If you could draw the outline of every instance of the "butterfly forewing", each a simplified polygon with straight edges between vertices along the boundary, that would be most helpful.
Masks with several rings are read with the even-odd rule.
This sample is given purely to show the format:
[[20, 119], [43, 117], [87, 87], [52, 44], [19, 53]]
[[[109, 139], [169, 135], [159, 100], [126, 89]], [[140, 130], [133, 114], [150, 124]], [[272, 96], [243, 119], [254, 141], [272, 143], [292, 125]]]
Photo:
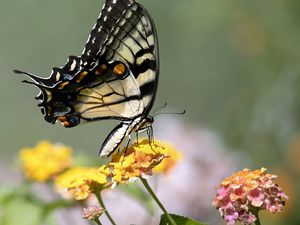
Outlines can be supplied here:
[[136, 80], [137, 85], [139, 88], [141, 93], [141, 97], [144, 107], [144, 112], [148, 113], [152, 106], [155, 96], [158, 81], [159, 65], [159, 60], [157, 38], [155, 27], [147, 11], [139, 4], [133, 4], [125, 10], [113, 29], [110, 36], [105, 42], [101, 51], [99, 57], [107, 61], [115, 60], [119, 60], [127, 64], [129, 68]]
[[87, 42], [84, 50], [81, 56], [81, 60], [82, 66], [88, 67], [96, 61], [99, 50], [103, 48], [103, 44], [111, 34], [111, 30], [113, 29], [116, 23], [124, 12], [130, 5], [135, 4], [133, 0], [106, 0], [99, 17], [91, 32]]
[[65, 66], [58, 68], [53, 68], [52, 73], [49, 78], [43, 78], [21, 71], [15, 71], [30, 77], [34, 82], [26, 81], [35, 85], [40, 88], [41, 92], [36, 98], [40, 101], [39, 105], [42, 109], [46, 121], [52, 123], [60, 120], [65, 127], [72, 127], [84, 122], [106, 119], [116, 119], [124, 121], [111, 132], [102, 145], [102, 155], [106, 156], [120, 146], [126, 136], [144, 126], [148, 120], [146, 119], [154, 101], [158, 82], [159, 64], [157, 37], [154, 24], [148, 12], [139, 4], [132, 0], [107, 0], [97, 21], [91, 32], [82, 54], [80, 57], [70, 56]]
[[[106, 95], [107, 97], [94, 102], [94, 104], [87, 105], [89, 95], [85, 94], [85, 101], [76, 107], [76, 111], [81, 112], [81, 116], [85, 119], [98, 119], [109, 116], [122, 117], [124, 120], [133, 118], [143, 113], [147, 110], [151, 108], [155, 95], [158, 78], [158, 55], [156, 41], [156, 33], [152, 22], [146, 11], [139, 5], [134, 3], [122, 11], [118, 8], [114, 9], [120, 14], [119, 18], [115, 23], [110, 32], [102, 30], [105, 25], [96, 25], [91, 34], [85, 52], [86, 52], [90, 43], [93, 38], [93, 33], [95, 29], [99, 29], [107, 35], [107, 36], [97, 54], [97, 63], [115, 61], [123, 62], [129, 68], [130, 76], [123, 80], [115, 80], [107, 81], [103, 84], [90, 90], [84, 90], [84, 92], [93, 92], [97, 95]], [[104, 12], [98, 21], [107, 22], [111, 20], [102, 21], [105, 14]], [[112, 6], [106, 5], [104, 8], [105, 12]]]

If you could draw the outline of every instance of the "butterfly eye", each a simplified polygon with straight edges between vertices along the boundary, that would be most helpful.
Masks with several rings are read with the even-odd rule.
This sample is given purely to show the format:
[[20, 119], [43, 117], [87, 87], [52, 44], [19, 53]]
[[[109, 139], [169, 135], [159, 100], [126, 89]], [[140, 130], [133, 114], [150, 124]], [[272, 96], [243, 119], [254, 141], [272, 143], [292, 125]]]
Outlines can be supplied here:
[[125, 65], [121, 63], [117, 64], [116, 66], [114, 66], [113, 70], [116, 75], [121, 76], [125, 73], [126, 69]]

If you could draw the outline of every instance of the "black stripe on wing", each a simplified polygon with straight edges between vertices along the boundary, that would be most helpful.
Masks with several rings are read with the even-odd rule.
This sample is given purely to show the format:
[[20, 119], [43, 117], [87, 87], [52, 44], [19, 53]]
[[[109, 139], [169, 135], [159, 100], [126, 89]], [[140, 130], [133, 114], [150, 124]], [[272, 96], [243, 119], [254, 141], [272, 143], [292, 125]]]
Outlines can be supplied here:
[[118, 20], [123, 12], [127, 9], [129, 5], [133, 4], [135, 2], [132, 0], [106, 0], [105, 4], [99, 17], [91, 32], [87, 42], [84, 50], [81, 56], [81, 60], [82, 66], [86, 67], [90, 65], [91, 63], [95, 62], [96, 56], [99, 51], [102, 47], [104, 42], [107, 38]]
[[141, 98], [143, 99], [145, 111], [142, 114], [147, 115], [152, 107], [155, 97], [157, 88], [159, 71], [159, 61], [157, 37], [155, 26], [149, 14], [142, 6], [136, 3], [129, 6], [126, 10], [122, 12], [121, 16], [110, 33], [108, 35], [107, 40], [103, 43], [103, 47], [99, 53], [98, 58], [99, 62], [106, 61], [112, 61], [116, 60], [124, 62], [129, 68], [136, 80], [139, 87], [147, 84], [147, 88], [141, 88]]
[[[99, 120], [104, 119], [102, 118], [104, 117], [99, 115], [99, 117], [91, 118], [86, 117], [81, 114], [88, 113], [88, 111], [98, 109], [104, 108], [108, 108], [111, 106], [117, 105], [128, 102], [134, 100], [140, 100], [140, 96], [134, 95], [136, 96], [132, 96], [125, 98], [121, 99], [116, 101], [101, 105], [96, 102], [82, 102], [82, 104], [87, 104], [96, 105], [94, 106], [89, 107], [84, 111], [80, 112], [81, 115], [80, 116], [81, 118], [87, 121], [95, 120]], [[116, 118], [120, 118], [125, 121], [126, 120], [132, 120], [133, 117], [129, 117], [113, 116], [105, 116], [104, 118], [109, 118], [113, 117]]]
[[101, 59], [108, 61], [116, 59], [122, 60], [130, 65], [136, 64], [136, 58], [139, 51], [150, 49], [152, 44], [148, 42], [147, 37], [147, 32], [144, 25], [140, 14], [144, 13], [144, 9], [143, 9], [136, 4], [132, 4], [127, 10], [123, 12], [120, 18], [104, 43], [104, 47], [101, 50], [99, 56]]

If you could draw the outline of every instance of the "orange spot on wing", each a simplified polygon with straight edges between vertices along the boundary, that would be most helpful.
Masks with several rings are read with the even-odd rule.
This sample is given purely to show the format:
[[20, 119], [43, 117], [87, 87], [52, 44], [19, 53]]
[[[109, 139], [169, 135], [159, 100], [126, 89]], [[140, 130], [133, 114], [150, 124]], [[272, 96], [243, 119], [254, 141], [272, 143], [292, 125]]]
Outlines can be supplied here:
[[98, 75], [102, 74], [107, 68], [108, 67], [104, 64], [101, 65], [101, 66], [96, 69], [95, 74]]
[[84, 78], [84, 77], [88, 75], [88, 72], [86, 71], [84, 71], [79, 74], [77, 79], [76, 80], [77, 83], [80, 83]]
[[49, 117], [52, 113], [52, 108], [48, 106], [47, 109], [47, 114]]
[[119, 76], [123, 75], [126, 69], [124, 64], [120, 63], [116, 65], [113, 70], [115, 74]]
[[60, 122], [64, 122], [68, 119], [64, 116], [61, 116], [57, 118]]
[[63, 122], [63, 124], [64, 127], [69, 127], [70, 125], [71, 124], [67, 121]]
[[63, 125], [63, 126], [67, 127], [71, 124], [66, 120], [68, 119], [64, 116], [61, 116], [57, 118]]
[[64, 82], [59, 84], [59, 89], [63, 89], [68, 83], [69, 85], [69, 81]]

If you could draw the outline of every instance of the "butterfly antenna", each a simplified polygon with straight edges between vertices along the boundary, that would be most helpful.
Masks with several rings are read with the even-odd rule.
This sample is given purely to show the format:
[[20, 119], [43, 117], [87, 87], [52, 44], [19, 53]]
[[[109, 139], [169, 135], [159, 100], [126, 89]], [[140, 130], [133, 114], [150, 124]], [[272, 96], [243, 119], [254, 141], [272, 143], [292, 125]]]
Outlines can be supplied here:
[[186, 112], [186, 110], [181, 111], [183, 112], [164, 112], [158, 113], [153, 115], [153, 117], [155, 117], [159, 115], [184, 115]]
[[154, 114], [158, 111], [166, 107], [167, 106], [167, 102], [165, 102], [164, 105], [159, 106], [153, 111], [153, 115]]

